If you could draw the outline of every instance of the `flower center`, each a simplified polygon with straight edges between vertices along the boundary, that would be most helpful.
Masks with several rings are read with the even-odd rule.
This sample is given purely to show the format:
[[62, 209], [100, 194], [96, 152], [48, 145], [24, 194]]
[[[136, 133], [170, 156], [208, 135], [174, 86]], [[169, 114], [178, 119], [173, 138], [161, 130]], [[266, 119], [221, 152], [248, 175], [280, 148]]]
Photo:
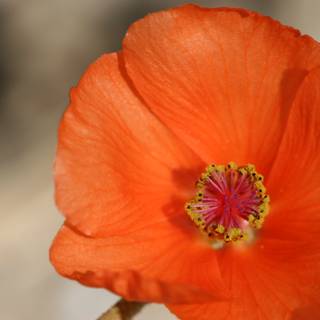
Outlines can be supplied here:
[[213, 239], [222, 239], [226, 242], [235, 241], [248, 238], [249, 230], [253, 228], [258, 230], [262, 226], [264, 219], [268, 212], [269, 208], [269, 197], [266, 193], [266, 189], [263, 184], [263, 176], [256, 172], [254, 165], [250, 164], [238, 167], [235, 163], [231, 162], [227, 165], [209, 165], [196, 184], [197, 188], [196, 196], [185, 205], [186, 211], [190, 217], [204, 234]]

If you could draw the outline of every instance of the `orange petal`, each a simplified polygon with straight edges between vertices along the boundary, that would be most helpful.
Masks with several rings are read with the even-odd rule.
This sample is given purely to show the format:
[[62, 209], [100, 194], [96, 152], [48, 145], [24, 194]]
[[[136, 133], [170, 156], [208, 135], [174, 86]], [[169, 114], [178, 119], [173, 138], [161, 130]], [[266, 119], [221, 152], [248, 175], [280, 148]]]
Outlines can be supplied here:
[[119, 70], [117, 54], [105, 55], [90, 66], [76, 88], [71, 91], [71, 101], [60, 125], [58, 147], [55, 168], [56, 192], [56, 201], [59, 208], [66, 217], [69, 224], [88, 236], [98, 236], [125, 235], [129, 232], [147, 227], [153, 223], [180, 215], [188, 219], [182, 210], [185, 200], [191, 197], [196, 180], [203, 167], [202, 162], [149, 112], [129, 88]]
[[285, 133], [279, 150], [277, 158], [273, 164], [273, 168], [267, 182], [268, 187], [272, 201], [272, 214], [268, 219], [268, 228], [275, 234], [282, 238], [281, 234], [285, 237], [300, 237], [300, 235], [307, 236], [310, 241], [319, 234], [320, 230], [320, 127], [320, 68], [311, 71], [305, 79], [298, 93], [292, 108]]
[[[264, 312], [260, 306], [261, 301], [257, 297], [255, 290], [251, 283], [252, 278], [256, 278], [260, 271], [255, 264], [252, 263], [252, 257], [250, 252], [240, 252], [231, 248], [230, 250], [226, 249], [221, 251], [219, 261], [223, 279], [230, 291], [231, 297], [230, 301], [213, 301], [210, 303], [174, 305], [168, 303], [167, 307], [181, 319], [188, 320], [194, 319], [205, 320], [218, 319], [216, 320], [246, 319], [250, 320], [263, 319]], [[264, 289], [264, 293], [268, 298], [268, 304], [272, 303], [273, 300], [268, 291]], [[260, 291], [262, 292], [264, 287], [262, 285]], [[269, 318], [272, 319], [279, 319], [277, 318]]]
[[224, 163], [233, 160], [241, 164], [252, 162], [256, 164], [260, 172], [266, 173], [276, 154], [280, 138], [297, 88], [308, 70], [318, 64], [320, 56], [320, 46], [308, 36], [300, 36], [298, 31], [284, 26], [268, 17], [264, 17], [250, 11], [234, 9], [205, 9], [192, 5], [189, 5], [149, 15], [135, 23], [130, 27], [123, 44], [126, 70], [135, 87], [154, 113], [207, 163]]
[[277, 157], [267, 183], [272, 201], [272, 208], [271, 213], [267, 220], [263, 231], [266, 237], [295, 240], [303, 245], [307, 244], [309, 248], [314, 247], [315, 253], [320, 253], [320, 249], [319, 242], [314, 240], [320, 233], [320, 141], [320, 71], [319, 68], [311, 72], [304, 81], [298, 93], [292, 108], [285, 134], [282, 141]]
[[62, 227], [55, 240], [50, 252], [50, 258], [57, 271], [64, 276], [77, 280], [88, 286], [107, 288], [129, 300], [150, 301], [173, 303], [204, 301], [212, 300], [220, 298], [225, 294], [221, 285], [221, 280], [216, 261], [216, 256], [213, 250], [185, 232], [183, 225], [185, 221], [181, 219], [175, 219], [176, 227], [170, 226], [168, 222], [163, 221], [136, 232], [130, 232], [125, 236], [114, 235], [107, 238], [90, 238], [77, 233], [67, 226]]
[[273, 268], [280, 273], [278, 279], [285, 281], [295, 290], [300, 302], [299, 308], [304, 312], [304, 306], [312, 306], [320, 301], [320, 244], [317, 240], [320, 230], [320, 138], [320, 69], [318, 68], [310, 72], [299, 89], [290, 114], [286, 130], [276, 159], [267, 182], [271, 200], [271, 211], [261, 231], [264, 249], [268, 253], [273, 264]]
[[[228, 301], [212, 301], [211, 303], [183, 304], [167, 304], [168, 308], [181, 319], [187, 320], [191, 319], [208, 320], [213, 319], [222, 320], [243, 319], [254, 320], [259, 319], [264, 320], [287, 319], [289, 315], [295, 314], [299, 310], [305, 306], [317, 306], [319, 299], [319, 278], [314, 278], [314, 284], [310, 286], [310, 277], [302, 275], [305, 271], [303, 265], [307, 260], [302, 261], [299, 257], [295, 260], [292, 254], [293, 243], [278, 243], [275, 247], [275, 243], [261, 239], [250, 247], [241, 249], [237, 248], [232, 248], [222, 251], [219, 258], [219, 263], [221, 270], [223, 279], [230, 291], [231, 299]], [[309, 294], [313, 291], [312, 295]]]
[[243, 269], [243, 255], [234, 255], [227, 253], [226, 257], [220, 259], [220, 265], [223, 279], [230, 292], [232, 298], [228, 301], [211, 301], [210, 303], [178, 304], [167, 304], [167, 306], [173, 313], [177, 315], [179, 319], [188, 320], [196, 319], [199, 320], [209, 320], [214, 319], [218, 320], [245, 319], [252, 320], [261, 319], [261, 311], [254, 295], [252, 289], [245, 276], [246, 273], [253, 269], [250, 264]]
[[305, 306], [294, 311], [294, 312], [291, 316], [290, 320], [298, 320], [315, 319], [320, 317], [320, 303], [317, 304]]
[[[191, 197], [195, 181], [204, 164], [146, 109], [140, 101], [130, 90], [119, 69], [117, 55], [104, 55], [89, 68], [77, 87], [71, 94], [71, 103], [63, 118], [60, 128], [56, 165], [56, 194], [57, 204], [66, 217], [66, 226], [62, 228], [55, 240], [51, 249], [51, 261], [59, 273], [90, 286], [107, 288], [129, 299], [148, 301], [180, 302], [201, 301], [223, 295], [215, 253], [203, 243], [197, 230], [184, 211], [184, 202]], [[212, 291], [207, 291], [207, 269], [209, 264], [211, 271]]]

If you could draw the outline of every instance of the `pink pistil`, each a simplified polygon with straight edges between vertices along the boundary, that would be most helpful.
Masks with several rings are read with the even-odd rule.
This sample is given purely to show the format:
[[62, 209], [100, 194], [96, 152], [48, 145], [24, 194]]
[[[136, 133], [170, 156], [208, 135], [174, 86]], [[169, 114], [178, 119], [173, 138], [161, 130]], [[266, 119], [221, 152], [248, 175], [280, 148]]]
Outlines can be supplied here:
[[206, 227], [213, 225], [221, 225], [226, 229], [235, 228], [239, 228], [243, 229], [248, 223], [248, 216], [251, 214], [256, 215], [262, 202], [262, 200], [257, 191], [257, 189], [249, 174], [242, 174], [234, 168], [223, 172], [215, 172], [214, 170], [204, 183], [204, 188], [202, 189], [203, 195], [201, 203], [195, 203], [191, 204], [192, 211], [202, 217]]

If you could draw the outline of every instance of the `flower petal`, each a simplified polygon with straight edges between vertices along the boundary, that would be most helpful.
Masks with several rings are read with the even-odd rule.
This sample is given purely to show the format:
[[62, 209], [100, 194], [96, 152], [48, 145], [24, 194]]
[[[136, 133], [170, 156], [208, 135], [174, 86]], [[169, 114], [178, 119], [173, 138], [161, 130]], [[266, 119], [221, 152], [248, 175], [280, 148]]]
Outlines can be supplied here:
[[289, 117], [287, 127], [276, 159], [267, 182], [271, 200], [271, 211], [261, 231], [261, 236], [264, 240], [265, 251], [268, 249], [273, 261], [279, 261], [279, 265], [275, 263], [273, 267], [279, 269], [280, 263], [285, 265], [282, 272], [281, 279], [291, 279], [287, 281], [304, 300], [304, 304], [300, 305], [301, 312], [297, 312], [297, 317], [302, 312], [307, 312], [309, 306], [320, 308], [320, 242], [317, 240], [320, 232], [320, 142], [320, 69], [316, 68], [308, 74], [298, 92]]
[[290, 239], [297, 239], [309, 242], [311, 246], [318, 242], [313, 240], [319, 235], [320, 229], [320, 158], [320, 68], [311, 71], [305, 79], [298, 93], [292, 108], [288, 123], [279, 151], [277, 158], [267, 182], [267, 186], [270, 192], [270, 196], [272, 200], [272, 208], [271, 213], [266, 222], [265, 232], [268, 236], [281, 239], [285, 238]]
[[320, 306], [319, 304], [317, 305], [311, 305], [305, 306], [296, 310], [295, 311], [292, 315], [290, 319], [291, 320], [298, 320], [315, 319], [315, 317], [319, 317], [320, 313]]
[[259, 303], [253, 295], [252, 290], [244, 274], [251, 272], [253, 268], [253, 266], [249, 264], [244, 268], [245, 259], [242, 254], [235, 255], [228, 250], [227, 255], [224, 251], [220, 260], [220, 267], [222, 272], [222, 276], [231, 294], [231, 299], [228, 301], [211, 301], [210, 303], [192, 304], [181, 304], [177, 305], [167, 304], [167, 308], [177, 315], [179, 319], [190, 320], [194, 319], [205, 320], [218, 319], [216, 320], [246, 319], [250, 320], [261, 319], [261, 312], [259, 308]]
[[[136, 232], [129, 233], [125, 236], [114, 235], [107, 238], [92, 238], [86, 237], [66, 226], [61, 229], [53, 243], [50, 253], [51, 260], [58, 272], [64, 276], [77, 280], [88, 286], [107, 288], [129, 300], [150, 301], [177, 303], [185, 302], [186, 303], [221, 299], [225, 293], [221, 284], [221, 280], [216, 261], [216, 256], [210, 248], [178, 228], [174, 229], [168, 222], [161, 222]], [[210, 272], [211, 286], [207, 286], [208, 269]], [[181, 226], [186, 222], [178, 219], [176, 223]]]
[[222, 252], [218, 260], [224, 281], [230, 290], [231, 297], [230, 301], [214, 301], [210, 303], [186, 304], [167, 304], [168, 308], [180, 318], [186, 320], [192, 319], [207, 320], [214, 318], [218, 320], [245, 319], [254, 320], [258, 319], [265, 320], [276, 320], [287, 319], [289, 315], [293, 315], [299, 310], [311, 305], [315, 307], [319, 305], [319, 278], [314, 278], [314, 284], [310, 285], [310, 277], [304, 275], [305, 270], [303, 265], [306, 261], [292, 255], [293, 243], [277, 243], [260, 239], [249, 248], [231, 248]]
[[194, 184], [203, 167], [202, 162], [149, 112], [129, 88], [121, 74], [118, 64], [117, 54], [105, 55], [90, 66], [76, 88], [71, 93], [71, 101], [60, 125], [58, 147], [55, 166], [56, 194], [56, 201], [59, 208], [66, 217], [69, 224], [88, 236], [105, 236], [126, 234], [134, 230], [142, 229], [156, 222], [180, 215], [188, 219], [182, 210], [185, 200], [191, 197]]
[[320, 230], [320, 130], [320, 69], [316, 68], [315, 70], [311, 71], [305, 79], [298, 93], [292, 108], [288, 123], [278, 154], [267, 182], [268, 189], [271, 193], [272, 201], [272, 212], [276, 212], [270, 218], [270, 229], [273, 225], [272, 220], [277, 224], [283, 222], [289, 227], [285, 230], [289, 232], [301, 233], [299, 231], [310, 229], [310, 237], [314, 237]]
[[226, 163], [233, 160], [241, 164], [252, 162], [256, 164], [260, 172], [266, 174], [276, 154], [280, 137], [297, 88], [308, 70], [320, 62], [320, 51], [318, 43], [307, 36], [300, 36], [298, 31], [284, 26], [270, 18], [242, 9], [205, 9], [190, 5], [149, 15], [131, 26], [123, 42], [125, 68], [136, 89], [152, 110], [162, 121], [207, 162]]
[[[224, 295], [214, 252], [203, 243], [198, 231], [184, 211], [184, 202], [191, 197], [194, 184], [203, 166], [202, 161], [197, 157], [149, 112], [131, 91], [122, 76], [119, 68], [117, 54], [103, 56], [89, 68], [77, 87], [71, 94], [71, 103], [63, 118], [59, 133], [59, 142], [55, 167], [56, 179], [56, 198], [59, 209], [66, 215], [66, 223], [57, 236], [51, 249], [51, 261], [59, 273], [90, 286], [107, 288], [129, 299], [148, 301], [182, 302], [199, 301]], [[208, 263], [213, 271], [211, 278], [214, 290], [210, 293], [206, 289], [206, 270]]]

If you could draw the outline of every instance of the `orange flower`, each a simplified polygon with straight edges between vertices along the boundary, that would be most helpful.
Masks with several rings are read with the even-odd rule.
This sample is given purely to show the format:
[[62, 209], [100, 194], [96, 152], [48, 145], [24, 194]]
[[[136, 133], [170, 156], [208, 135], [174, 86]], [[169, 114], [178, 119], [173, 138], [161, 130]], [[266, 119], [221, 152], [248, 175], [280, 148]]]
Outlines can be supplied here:
[[[76, 88], [71, 91], [71, 102], [61, 122], [55, 169], [57, 205], [67, 219], [53, 243], [50, 254], [52, 263], [60, 274], [89, 286], [106, 288], [130, 300], [162, 302], [181, 319], [289, 319], [314, 319], [319, 317], [320, 285], [320, 242], [317, 238], [320, 231], [320, 79], [320, 45], [312, 39], [267, 17], [243, 9], [206, 9], [189, 5], [149, 15], [131, 26], [124, 40], [122, 52], [104, 55], [89, 67]], [[219, 165], [206, 167], [212, 163]]]

